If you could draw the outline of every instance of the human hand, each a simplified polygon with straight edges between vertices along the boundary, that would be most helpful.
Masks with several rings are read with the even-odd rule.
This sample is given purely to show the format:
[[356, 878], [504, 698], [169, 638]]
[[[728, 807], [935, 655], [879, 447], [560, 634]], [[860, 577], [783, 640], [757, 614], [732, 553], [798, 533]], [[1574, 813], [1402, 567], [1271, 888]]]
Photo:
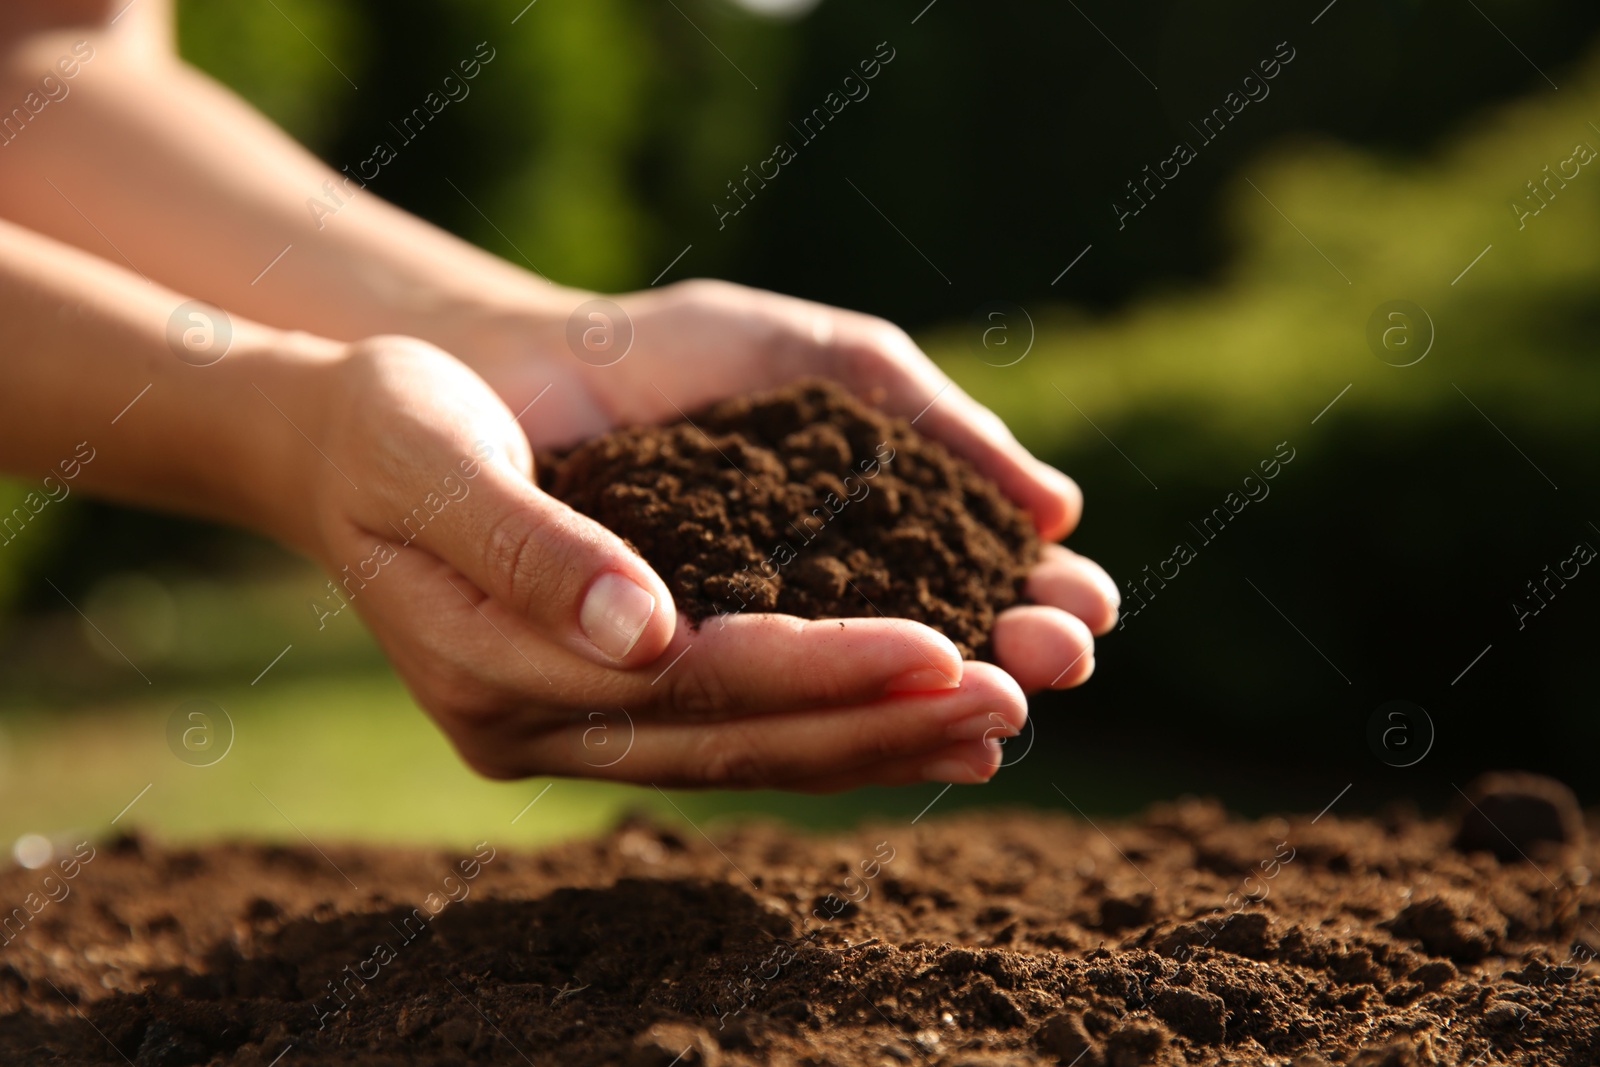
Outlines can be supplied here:
[[[861, 396], [881, 389], [886, 410], [915, 419], [917, 429], [970, 460], [1031, 514], [1042, 539], [1052, 543], [1068, 534], [1081, 516], [1082, 494], [1071, 478], [1031, 457], [994, 414], [974, 401], [930, 361], [901, 329], [874, 317], [726, 283], [697, 281], [615, 297], [631, 324], [633, 339], [625, 357], [608, 366], [592, 366], [574, 357], [562, 339], [545, 342], [532, 354], [526, 341], [498, 346], [496, 357], [477, 364], [511, 406], [519, 409], [547, 385], [561, 396], [564, 425], [554, 425], [536, 410], [526, 423], [530, 433], [555, 433], [555, 443], [569, 443], [623, 425], [671, 420], [715, 400], [811, 375], [834, 377]], [[1046, 544], [1025, 588], [1031, 604], [1011, 608], [998, 618], [992, 639], [997, 661], [1026, 690], [1072, 687], [1085, 681], [1094, 669], [1094, 636], [1114, 626], [1121, 597], [1114, 582], [1096, 563], [1057, 544]], [[590, 295], [575, 293], [568, 297], [575, 308]]]
[[[988, 778], [999, 763], [997, 739], [1017, 733], [1026, 718], [1025, 698], [1015, 680], [994, 665], [962, 662], [954, 646], [936, 631], [906, 620], [803, 621], [789, 616], [744, 614], [696, 631], [678, 619], [665, 583], [612, 533], [540, 491], [533, 482], [530, 444], [510, 410], [475, 372], [423, 341], [384, 337], [346, 347], [340, 358], [315, 366], [294, 419], [312, 440], [299, 481], [311, 487], [307, 516], [290, 535], [321, 561], [369, 625], [413, 694], [474, 768], [492, 778], [548, 774], [612, 778], [670, 786], [766, 786], [818, 791], [933, 779], [972, 782]], [[522, 424], [539, 432], [543, 415], [564, 429], [581, 405], [553, 395], [524, 414]]]

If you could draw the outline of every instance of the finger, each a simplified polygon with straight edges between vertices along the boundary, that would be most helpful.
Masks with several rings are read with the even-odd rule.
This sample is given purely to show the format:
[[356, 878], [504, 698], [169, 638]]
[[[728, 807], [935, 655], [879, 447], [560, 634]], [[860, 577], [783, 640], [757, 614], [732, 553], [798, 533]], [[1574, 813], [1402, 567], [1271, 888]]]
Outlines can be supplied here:
[[931, 781], [952, 784], [980, 784], [989, 780], [1002, 767], [1004, 751], [999, 739], [1003, 735], [997, 732], [994, 737], [984, 740], [956, 742], [930, 754], [878, 764], [848, 772], [789, 783], [785, 788], [797, 792], [817, 794], [835, 793], [868, 786], [899, 786]]
[[[526, 624], [472, 585], [458, 570], [418, 546], [384, 541], [354, 529], [347, 542], [351, 551], [388, 552], [389, 560], [369, 582], [341, 582], [336, 590], [311, 602], [321, 630], [349, 608], [359, 612], [409, 685], [414, 675], [448, 694], [451, 704], [466, 707], [477, 701], [487, 706], [514, 702], [523, 707], [534, 701], [554, 703], [561, 688], [582, 682], [588, 674], [616, 674], [546, 642]], [[431, 711], [430, 694], [413, 688], [413, 695]]]
[[1046, 688], [1068, 688], [1081, 684], [1089, 678], [1094, 668], [1094, 639], [1085, 623], [1075, 616], [1055, 608], [1036, 605], [1026, 605], [1008, 609], [1001, 613], [994, 626], [992, 638], [997, 661], [1028, 692]]
[[[414, 508], [418, 544], [461, 572], [472, 584], [528, 624], [550, 643], [606, 667], [632, 668], [654, 661], [669, 644], [677, 624], [672, 596], [659, 576], [613, 532], [538, 489], [513, 463], [497, 455], [483, 462], [474, 482], [458, 481], [462, 495], [434, 516]], [[412, 527], [404, 518], [390, 527], [398, 534], [408, 535]]]
[[871, 618], [804, 620], [783, 614], [739, 613], [705, 619], [697, 630], [686, 627], [659, 661], [665, 665], [658, 673], [655, 665], [626, 679], [606, 679], [597, 684], [620, 702], [650, 708], [656, 717], [710, 722], [744, 715], [869, 702], [897, 694], [935, 692], [960, 686], [968, 665], [950, 639], [929, 627], [905, 619]]
[[880, 387], [886, 391], [884, 409], [911, 418], [916, 429], [970, 461], [1009, 497], [1030, 512], [1042, 539], [1056, 541], [1075, 527], [1082, 513], [1082, 491], [1071, 478], [1034, 458], [1011, 433], [999, 417], [965, 393], [931, 363], [904, 333], [869, 319], [851, 320], [835, 336], [839, 372], [858, 388]]
[[1026, 720], [1026, 699], [1014, 680], [991, 664], [969, 663], [959, 688], [889, 697], [869, 704], [746, 716], [712, 724], [633, 718], [634, 740], [626, 756], [603, 768], [582, 757], [573, 730], [530, 740], [522, 753], [534, 773], [580, 774], [674, 787], [781, 788], [795, 782], [851, 773], [890, 762], [920, 759], [930, 775], [951, 770], [939, 764], [938, 754], [955, 742], [1014, 735]]
[[562, 649], [550, 647], [524, 619], [483, 594], [449, 566], [416, 549], [406, 549], [400, 562], [388, 567], [401, 578], [367, 594], [367, 604], [388, 616], [424, 615], [442, 622], [424, 630], [451, 646], [438, 649], [439, 654], [473, 658], [484, 681], [512, 692], [524, 687], [533, 666], [541, 683], [530, 695], [545, 700], [549, 684], [575, 695], [572, 703], [588, 706], [625, 706], [684, 721], [718, 720], [745, 714], [870, 701], [894, 694], [952, 689], [961, 683], [965, 665], [955, 644], [935, 630], [910, 620], [879, 618], [804, 620], [789, 615], [756, 613], [713, 616], [696, 627], [683, 621], [668, 649], [652, 663], [631, 671], [605, 670]]
[[926, 411], [917, 422], [917, 429], [971, 461], [978, 470], [994, 480], [1002, 492], [1029, 512], [1042, 539], [1054, 542], [1074, 530], [1082, 514], [1083, 499], [1081, 489], [1071, 477], [1034, 458], [1012, 435], [999, 418], [952, 383], [940, 396], [936, 390], [911, 394], [905, 407], [909, 409], [921, 395]]
[[1042, 546], [1040, 562], [1029, 572], [1025, 588], [1026, 597], [1035, 603], [1061, 609], [1081, 619], [1095, 635], [1104, 634], [1115, 625], [1121, 598], [1114, 581], [1097, 563], [1062, 546], [1051, 544]]
[[716, 721], [741, 715], [866, 702], [891, 695], [952, 689], [960, 684], [966, 667], [952, 641], [930, 628], [905, 619], [860, 618], [807, 621], [781, 614], [734, 614], [706, 619], [697, 629], [683, 620], [667, 651], [647, 666], [629, 671], [606, 669], [549, 643], [528, 622], [476, 589], [453, 568], [417, 548], [404, 549], [384, 571], [394, 574], [363, 591], [361, 602], [377, 629], [393, 619], [427, 619], [430, 623], [405, 636], [423, 644], [431, 660], [471, 664], [477, 682], [498, 692], [571, 707], [622, 707], [676, 721]]

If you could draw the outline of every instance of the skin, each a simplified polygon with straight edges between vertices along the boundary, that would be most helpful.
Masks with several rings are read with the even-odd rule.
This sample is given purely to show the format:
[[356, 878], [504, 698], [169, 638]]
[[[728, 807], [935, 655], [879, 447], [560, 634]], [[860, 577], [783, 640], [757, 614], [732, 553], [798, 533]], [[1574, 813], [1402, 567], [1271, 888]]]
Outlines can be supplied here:
[[[175, 59], [167, 3], [13, 0], [0, 13], [0, 107], [17, 105], [79, 40], [94, 47], [61, 100], [47, 105], [0, 154], [0, 389], [0, 468], [40, 479], [87, 439], [97, 451], [74, 485], [131, 503], [184, 511], [258, 529], [318, 561], [344, 588], [413, 693], [470, 765], [487, 776], [575, 775], [671, 785], [835, 790], [873, 783], [986, 780], [999, 765], [999, 742], [1025, 723], [1027, 690], [1078, 685], [1094, 671], [1093, 638], [1116, 622], [1116, 586], [1094, 562], [1051, 544], [1027, 583], [1034, 604], [1005, 611], [993, 633], [998, 665], [961, 661], [950, 641], [924, 625], [883, 617], [821, 622], [747, 613], [694, 632], [676, 612], [666, 584], [610, 532], [540, 492], [531, 480], [533, 449], [570, 443], [618, 425], [667, 420], [717, 398], [821, 373], [881, 402], [972, 461], [1029, 511], [1047, 542], [1066, 536], [1081, 516], [1081, 493], [1069, 478], [1029, 456], [997, 418], [949, 382], [902, 331], [881, 319], [724, 283], [697, 280], [613, 297], [634, 327], [626, 359], [604, 368], [577, 360], [565, 343], [568, 316], [594, 294], [556, 286], [358, 191], [225, 90]], [[611, 656], [585, 634], [581, 607], [602, 576], [621, 574], [655, 599], [633, 647]], [[197, 297], [227, 310], [234, 336], [224, 359], [204, 367], [176, 358], [166, 338], [173, 309]], [[411, 532], [401, 526], [449, 477], [466, 489]], [[331, 181], [345, 203], [319, 227], [305, 205]]]

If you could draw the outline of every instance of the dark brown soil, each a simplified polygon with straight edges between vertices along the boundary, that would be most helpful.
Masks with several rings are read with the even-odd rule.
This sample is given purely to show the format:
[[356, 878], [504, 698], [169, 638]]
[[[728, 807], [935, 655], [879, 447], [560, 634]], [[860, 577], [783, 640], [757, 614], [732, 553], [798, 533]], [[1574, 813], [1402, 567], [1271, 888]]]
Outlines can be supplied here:
[[[464, 852], [226, 845], [202, 850], [164, 849], [132, 838], [102, 845], [68, 883], [70, 894], [8, 930], [0, 961], [0, 1063], [65, 1065], [558, 1064], [1001, 1065], [1492, 1065], [1588, 1067], [1600, 1062], [1600, 886], [1590, 880], [1600, 849], [1578, 842], [1547, 851], [1539, 864], [1452, 849], [1453, 824], [1395, 815], [1380, 821], [1301, 817], [1233, 822], [1209, 802], [1184, 802], [1119, 825], [1021, 813], [887, 823], [842, 836], [806, 837], [760, 823], [699, 832], [628, 823], [606, 838], [528, 854], [488, 843]], [[20, 907], [47, 873], [13, 868], [0, 874], [0, 901]]]
[[966, 462], [918, 434], [905, 419], [885, 415], [829, 381], [807, 380], [772, 392], [725, 401], [671, 425], [623, 429], [593, 440], [564, 455], [540, 456], [539, 479], [545, 489], [625, 537], [669, 584], [678, 606], [693, 621], [740, 611], [779, 612], [806, 618], [881, 616], [920, 620], [949, 636], [967, 657], [985, 653], [995, 615], [1020, 600], [1026, 569], [1038, 556], [1037, 540], [1030, 519]]

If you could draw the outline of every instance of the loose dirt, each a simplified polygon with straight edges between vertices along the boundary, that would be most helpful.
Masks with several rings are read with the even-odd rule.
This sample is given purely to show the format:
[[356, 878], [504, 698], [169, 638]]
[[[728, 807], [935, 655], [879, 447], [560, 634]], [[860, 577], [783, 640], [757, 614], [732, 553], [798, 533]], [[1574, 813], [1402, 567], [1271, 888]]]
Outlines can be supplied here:
[[669, 584], [679, 608], [695, 622], [739, 611], [778, 612], [807, 618], [902, 617], [924, 622], [950, 637], [967, 657], [988, 655], [988, 635], [998, 612], [1020, 601], [1027, 567], [1037, 559], [1038, 544], [1030, 519], [966, 462], [920, 434], [904, 419], [886, 415], [827, 380], [807, 380], [771, 392], [724, 401], [675, 424], [617, 430], [563, 455], [542, 455], [537, 466], [542, 487], [626, 538]]
[[[1395, 813], [1378, 821], [1304, 816], [1240, 822], [1206, 801], [1160, 806], [1138, 821], [1098, 823], [1020, 812], [885, 823], [844, 835], [806, 836], [766, 823], [677, 830], [634, 820], [606, 837], [530, 854], [490, 842], [459, 852], [223, 845], [194, 851], [128, 838], [100, 844], [61, 898], [9, 927], [0, 956], [0, 1063], [180, 1065], [441, 1064], [818, 1065], [1331, 1065], [1535, 1064], [1583, 1067], [1600, 1063], [1600, 900], [1596, 848], [1573, 840], [1507, 839], [1534, 860], [1456, 850], [1457, 824]], [[0, 902], [20, 907], [52, 868], [0, 872]]]

